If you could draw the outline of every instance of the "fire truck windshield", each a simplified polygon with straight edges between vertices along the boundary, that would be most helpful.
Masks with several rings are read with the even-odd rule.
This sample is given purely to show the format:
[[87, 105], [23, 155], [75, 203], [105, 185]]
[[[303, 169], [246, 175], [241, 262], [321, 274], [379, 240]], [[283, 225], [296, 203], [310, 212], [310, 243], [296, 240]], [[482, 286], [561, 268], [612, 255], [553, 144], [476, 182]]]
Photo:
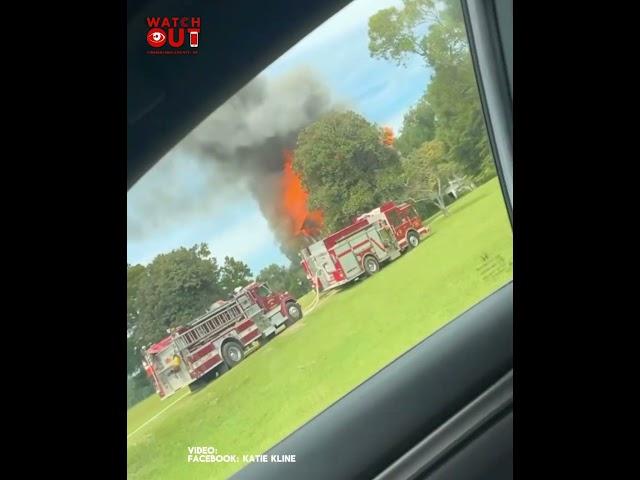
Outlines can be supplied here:
[[264, 284], [259, 287], [258, 292], [257, 292], [259, 296], [264, 297], [270, 296], [272, 292], [271, 291], [267, 285], [268, 284]]
[[394, 227], [398, 226], [401, 222], [401, 220], [397, 211], [392, 211], [387, 214], [390, 224]]

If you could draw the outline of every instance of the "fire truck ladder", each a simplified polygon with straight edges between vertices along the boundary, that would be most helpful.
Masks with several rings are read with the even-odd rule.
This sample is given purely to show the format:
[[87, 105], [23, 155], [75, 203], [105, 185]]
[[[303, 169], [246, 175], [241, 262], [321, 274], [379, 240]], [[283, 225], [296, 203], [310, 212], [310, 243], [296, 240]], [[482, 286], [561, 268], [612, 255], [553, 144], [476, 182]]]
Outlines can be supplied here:
[[236, 304], [234, 304], [224, 310], [212, 314], [210, 313], [201, 319], [197, 320], [194, 326], [174, 338], [176, 346], [180, 351], [190, 349], [195, 346], [204, 343], [239, 320], [244, 317], [241, 308]]

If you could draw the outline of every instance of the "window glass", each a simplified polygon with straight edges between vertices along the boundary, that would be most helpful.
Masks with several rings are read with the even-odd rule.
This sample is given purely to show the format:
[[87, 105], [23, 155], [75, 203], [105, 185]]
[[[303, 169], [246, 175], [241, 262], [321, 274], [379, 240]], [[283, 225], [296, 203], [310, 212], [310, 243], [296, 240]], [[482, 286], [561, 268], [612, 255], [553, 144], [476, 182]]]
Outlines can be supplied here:
[[264, 284], [260, 286], [259, 291], [258, 291], [260, 296], [265, 297], [271, 295], [271, 291], [270, 290], [266, 284]]
[[245, 309], [249, 308], [252, 304], [252, 303], [249, 296], [245, 294], [244, 294], [238, 297], [238, 303]]
[[401, 222], [398, 212], [394, 211], [387, 213], [387, 217], [390, 223], [393, 227], [398, 226]]
[[[356, 0], [317, 28], [224, 103], [167, 154], [128, 193], [127, 337], [128, 475], [134, 479], [227, 478], [371, 376], [512, 279], [512, 234], [485, 126], [460, 5], [454, 0]], [[187, 375], [172, 376], [167, 392], [157, 390], [142, 366], [142, 351], [167, 340], [167, 329], [183, 325], [199, 347], [182, 356]], [[233, 291], [254, 281], [269, 283], [259, 289], [260, 295], [282, 294], [280, 304], [261, 311], [253, 297], [240, 297], [245, 319], [214, 335], [189, 323], [200, 316], [217, 300], [233, 301]], [[386, 234], [378, 222], [393, 202], [388, 221], [397, 227], [408, 214], [410, 222]], [[237, 315], [230, 305], [213, 313], [215, 325], [226, 325], [223, 315]], [[352, 225], [353, 220], [369, 212], [371, 226]], [[214, 463], [197, 447], [224, 457]], [[199, 48], [204, 48], [207, 36], [201, 35]]]

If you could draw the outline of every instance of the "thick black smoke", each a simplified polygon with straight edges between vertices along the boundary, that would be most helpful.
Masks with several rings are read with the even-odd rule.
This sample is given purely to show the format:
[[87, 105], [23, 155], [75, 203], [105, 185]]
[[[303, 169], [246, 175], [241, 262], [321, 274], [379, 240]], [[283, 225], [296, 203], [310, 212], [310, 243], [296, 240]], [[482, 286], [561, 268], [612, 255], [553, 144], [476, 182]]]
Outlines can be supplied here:
[[302, 68], [275, 79], [257, 77], [208, 117], [148, 173], [129, 193], [128, 238], [139, 240], [147, 236], [162, 235], [163, 230], [180, 225], [187, 220], [213, 221], [233, 202], [248, 191], [256, 200], [281, 246], [282, 251], [293, 260], [305, 239], [291, 235], [292, 229], [280, 206], [282, 188], [283, 150], [295, 148], [298, 132], [332, 107], [329, 89], [310, 71]]
[[283, 150], [294, 148], [299, 131], [331, 108], [331, 99], [328, 89], [308, 70], [297, 70], [274, 81], [259, 76], [247, 85], [196, 128], [183, 143], [183, 147], [197, 156], [203, 165], [214, 164], [217, 170], [227, 178], [233, 178], [246, 184], [258, 203], [281, 245], [283, 251], [289, 258], [294, 259], [302, 239], [292, 237], [289, 219], [281, 212], [281, 180], [283, 165]]

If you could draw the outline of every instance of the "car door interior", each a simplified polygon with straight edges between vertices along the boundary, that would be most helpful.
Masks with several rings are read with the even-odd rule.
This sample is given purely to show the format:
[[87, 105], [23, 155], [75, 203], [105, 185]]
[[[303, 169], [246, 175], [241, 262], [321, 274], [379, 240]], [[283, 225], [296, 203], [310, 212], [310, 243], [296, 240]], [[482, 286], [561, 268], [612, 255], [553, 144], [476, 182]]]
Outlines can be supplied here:
[[[237, 479], [393, 479], [416, 478], [451, 479], [512, 478], [513, 462], [513, 340], [513, 286], [510, 282], [414, 347], [270, 449], [267, 454], [296, 454], [296, 463], [251, 463], [233, 476]], [[273, 0], [266, 2], [204, 2], [200, 5], [174, 0], [137, 1], [128, 11], [128, 68], [127, 73], [128, 187], [222, 102], [302, 37], [350, 2], [343, 0], [304, 2]], [[509, 216], [513, 219], [512, 114], [512, 59], [511, 0], [466, 0], [463, 6], [485, 117]], [[138, 38], [144, 38], [144, 16], [164, 14], [159, 12], [198, 14], [203, 18], [203, 28], [214, 48], [203, 48], [197, 59], [160, 62], [140, 51]]]

